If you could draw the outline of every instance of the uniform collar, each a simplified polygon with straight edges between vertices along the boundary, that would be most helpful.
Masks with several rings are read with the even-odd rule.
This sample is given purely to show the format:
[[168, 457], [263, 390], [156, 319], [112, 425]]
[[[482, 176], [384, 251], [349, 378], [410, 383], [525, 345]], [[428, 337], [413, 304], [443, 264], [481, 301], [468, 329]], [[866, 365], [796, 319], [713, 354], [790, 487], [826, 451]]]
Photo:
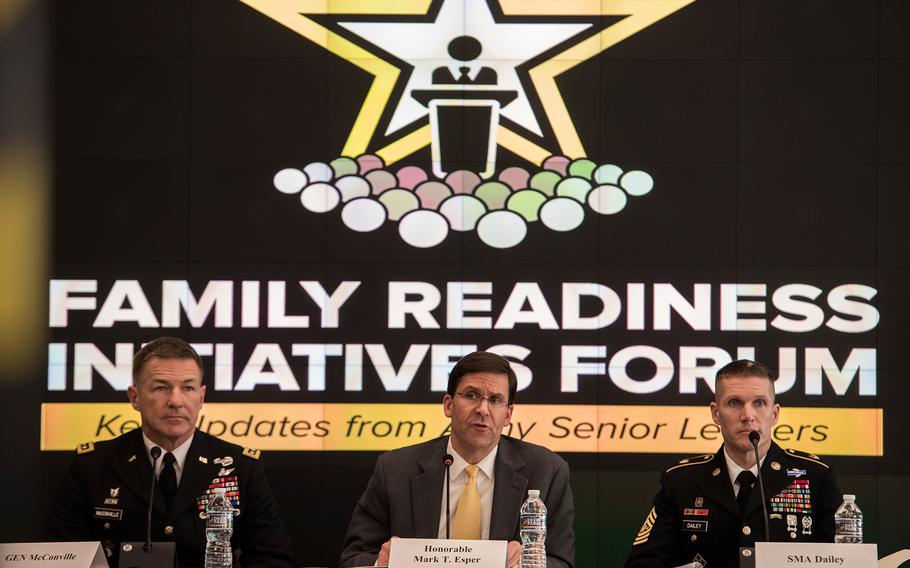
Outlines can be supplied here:
[[[178, 447], [171, 451], [175, 458], [175, 469], [178, 481], [183, 471], [187, 456], [195, 434], [190, 437]], [[142, 438], [145, 449], [150, 462], [152, 461], [150, 456], [151, 448], [158, 446], [142, 433]], [[163, 457], [164, 453], [155, 464], [156, 475], [160, 473], [164, 462]], [[163, 452], [167, 452], [162, 447]]]
[[[740, 472], [744, 471], [746, 469], [741, 467], [732, 459], [727, 451], [725, 444], [723, 447], [723, 454], [731, 484], [734, 485]], [[765, 456], [762, 457], [757, 465], [753, 465], [749, 470], [757, 477], [758, 476], [759, 468], [764, 462], [769, 452], [766, 452]]]

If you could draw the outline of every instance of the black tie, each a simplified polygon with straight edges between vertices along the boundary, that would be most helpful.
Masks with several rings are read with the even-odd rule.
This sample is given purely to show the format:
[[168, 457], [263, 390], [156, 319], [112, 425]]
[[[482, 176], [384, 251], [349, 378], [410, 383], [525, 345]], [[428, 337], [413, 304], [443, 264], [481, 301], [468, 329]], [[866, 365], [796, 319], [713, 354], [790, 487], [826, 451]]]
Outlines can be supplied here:
[[737, 502], [741, 515], [743, 515], [750, 496], [752, 491], [753, 482], [755, 481], [756, 477], [750, 470], [743, 470], [737, 477], [737, 481], [740, 485], [737, 497]]
[[174, 465], [176, 459], [171, 452], [167, 452], [163, 458], [163, 466], [159, 478], [159, 485], [167, 507], [170, 508], [177, 490], [177, 482], [176, 473]]

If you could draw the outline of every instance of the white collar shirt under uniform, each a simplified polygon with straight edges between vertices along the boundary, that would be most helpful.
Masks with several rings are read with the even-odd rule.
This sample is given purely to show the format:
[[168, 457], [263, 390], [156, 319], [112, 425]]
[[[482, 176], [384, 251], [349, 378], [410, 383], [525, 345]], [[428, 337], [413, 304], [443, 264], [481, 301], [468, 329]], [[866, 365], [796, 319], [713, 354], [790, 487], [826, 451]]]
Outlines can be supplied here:
[[[174, 456], [176, 460], [174, 464], [177, 483], [179, 485], [187, 456], [193, 437], [191, 437], [171, 452]], [[155, 476], [159, 477], [164, 464], [164, 457], [167, 451], [161, 447], [162, 453], [155, 464]], [[158, 445], [147, 438], [143, 431], [142, 437], [150, 464], [152, 460], [150, 453], [152, 448]]]
[[[734, 494], [738, 496], [740, 484], [737, 480], [737, 478], [741, 472], [746, 469], [741, 467], [730, 457], [725, 445], [724, 447], [724, 455], [729, 476], [734, 489]], [[757, 478], [760, 466], [763, 464], [766, 456], [761, 458], [758, 465], [754, 465], [749, 469]]]
[[[489, 540], [493, 496], [495, 481], [495, 461], [498, 450], [498, 444], [485, 458], [476, 464], [480, 470], [476, 477], [477, 488], [480, 498], [482, 512], [481, 531], [481, 539]], [[451, 490], [449, 494], [451, 513], [454, 518], [460, 496], [468, 478], [465, 468], [470, 464], [454, 450], [450, 438], [446, 451], [453, 456], [453, 463], [450, 469], [450, 484]], [[440, 520], [438, 534], [438, 538], [442, 539], [446, 538], [446, 503], [445, 496], [446, 490], [445, 483], [445, 476], [443, 476], [443, 485]]]

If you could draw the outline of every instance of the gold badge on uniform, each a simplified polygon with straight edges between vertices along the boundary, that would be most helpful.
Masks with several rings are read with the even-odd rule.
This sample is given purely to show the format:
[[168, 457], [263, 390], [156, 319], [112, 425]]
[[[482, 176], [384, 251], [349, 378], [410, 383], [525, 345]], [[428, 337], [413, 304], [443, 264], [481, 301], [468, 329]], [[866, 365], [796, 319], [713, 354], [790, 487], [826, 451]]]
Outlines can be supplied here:
[[115, 505], [120, 501], [118, 500], [120, 487], [110, 488], [109, 497], [104, 499], [104, 504], [109, 505]]
[[633, 543], [634, 546], [647, 542], [656, 521], [656, 511], [653, 506]]
[[198, 458], [199, 462], [203, 463], [204, 464], [208, 464], [208, 458], [203, 456], [199, 456]]
[[700, 553], [697, 553], [693, 559], [694, 562], [698, 562], [704, 568], [706, 568], [708, 563]]
[[774, 460], [771, 464], [771, 468], [776, 471], [778, 471], [781, 469], [781, 465], [779, 462], [775, 461]]
[[697, 497], [695, 500], [694, 505], [697, 509], [703, 507], [704, 501], [703, 497]]

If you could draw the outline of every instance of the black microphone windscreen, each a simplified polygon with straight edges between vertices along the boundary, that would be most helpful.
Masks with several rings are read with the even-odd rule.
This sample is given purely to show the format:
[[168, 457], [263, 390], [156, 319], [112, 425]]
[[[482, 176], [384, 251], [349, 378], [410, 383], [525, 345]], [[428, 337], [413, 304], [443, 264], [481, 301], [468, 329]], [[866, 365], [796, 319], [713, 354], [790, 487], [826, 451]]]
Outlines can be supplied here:
[[154, 462], [155, 461], [161, 456], [162, 451], [160, 447], [156, 446], [155, 446], [150, 450], [150, 454]]
[[749, 439], [752, 444], [756, 444], [759, 442], [760, 438], [760, 433], [757, 431], [752, 430], [749, 434]]
[[445, 454], [443, 461], [443, 464], [448, 467], [452, 465], [454, 463], [454, 459], [452, 455], [450, 454]]

